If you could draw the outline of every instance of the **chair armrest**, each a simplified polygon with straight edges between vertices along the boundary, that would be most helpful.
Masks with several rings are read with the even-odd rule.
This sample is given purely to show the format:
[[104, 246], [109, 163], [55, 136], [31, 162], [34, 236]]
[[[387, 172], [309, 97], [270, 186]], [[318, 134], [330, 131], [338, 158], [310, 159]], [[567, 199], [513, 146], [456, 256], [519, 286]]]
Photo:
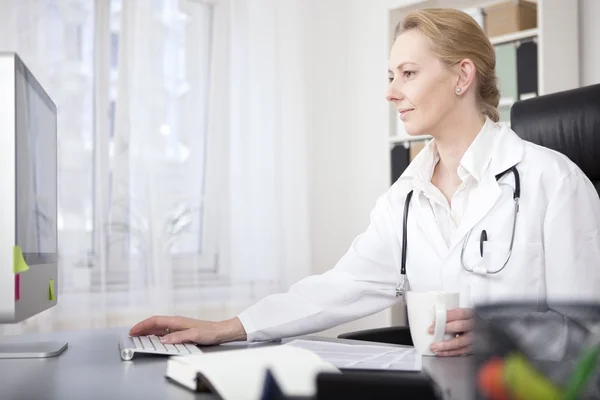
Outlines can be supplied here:
[[357, 331], [344, 333], [339, 335], [338, 338], [345, 339], [359, 340], [382, 343], [404, 345], [413, 346], [412, 338], [410, 334], [410, 330], [408, 326], [395, 326], [393, 327], [381, 328]]

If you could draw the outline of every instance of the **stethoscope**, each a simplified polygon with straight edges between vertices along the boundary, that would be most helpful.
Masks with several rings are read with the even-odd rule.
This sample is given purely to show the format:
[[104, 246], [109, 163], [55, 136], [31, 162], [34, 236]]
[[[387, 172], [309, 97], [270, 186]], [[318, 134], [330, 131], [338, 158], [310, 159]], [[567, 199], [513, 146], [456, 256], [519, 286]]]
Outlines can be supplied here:
[[[467, 272], [487, 275], [488, 274], [496, 274], [503, 270], [510, 259], [512, 253], [515, 234], [516, 223], [517, 215], [519, 211], [520, 187], [520, 177], [515, 165], [505, 171], [495, 176], [497, 182], [508, 172], [512, 172], [515, 180], [515, 186], [513, 191], [514, 211], [511, 239], [508, 252], [503, 263], [500, 268], [493, 270], [487, 268], [483, 269], [478, 268], [477, 271], [473, 268], [469, 268], [465, 263], [464, 258], [465, 249], [471, 235], [472, 229], [469, 230], [466, 237], [463, 242], [460, 259], [462, 267]], [[404, 208], [403, 223], [402, 249], [400, 278], [396, 288], [396, 297], [402, 296], [406, 293], [408, 281], [406, 274], [407, 231], [408, 213], [411, 199], [413, 192], [412, 189], [407, 195]], [[480, 253], [483, 258], [483, 251], [484, 243], [487, 239], [487, 232], [483, 229], [480, 236]]]

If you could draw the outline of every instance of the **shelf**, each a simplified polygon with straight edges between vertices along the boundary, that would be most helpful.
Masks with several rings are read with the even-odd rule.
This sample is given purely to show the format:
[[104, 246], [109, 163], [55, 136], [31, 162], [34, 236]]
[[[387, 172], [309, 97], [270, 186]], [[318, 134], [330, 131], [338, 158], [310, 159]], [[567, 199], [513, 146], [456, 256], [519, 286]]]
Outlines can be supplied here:
[[[515, 99], [511, 97], [512, 98], [500, 98], [499, 102], [498, 107], [510, 107], [515, 103]], [[537, 97], [536, 93], [524, 93], [520, 95], [519, 101], [526, 100], [532, 98]]]
[[420, 136], [399, 137], [395, 136], [390, 137], [390, 145], [401, 144], [408, 144], [411, 142], [416, 142], [427, 141], [432, 139], [432, 137], [428, 135], [422, 135]]
[[539, 32], [538, 28], [534, 28], [532, 29], [524, 30], [516, 32], [498, 36], [491, 37], [489, 38], [492, 45], [496, 45], [500, 44], [513, 42], [525, 39], [534, 38], [538, 36]]
[[498, 107], [508, 107], [512, 106], [515, 102], [514, 98], [510, 97], [512, 98], [501, 98], [499, 101]]

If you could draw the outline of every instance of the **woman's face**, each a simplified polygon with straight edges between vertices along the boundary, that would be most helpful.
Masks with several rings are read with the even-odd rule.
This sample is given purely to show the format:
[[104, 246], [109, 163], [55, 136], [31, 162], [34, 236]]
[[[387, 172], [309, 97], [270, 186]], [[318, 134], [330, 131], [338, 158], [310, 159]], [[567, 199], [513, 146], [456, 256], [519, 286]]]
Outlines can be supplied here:
[[398, 36], [391, 50], [389, 64], [390, 84], [385, 98], [394, 104], [404, 124], [406, 132], [410, 135], [418, 135], [431, 134], [436, 131], [446, 117], [456, 104], [457, 98], [455, 91], [458, 80], [458, 74], [449, 69], [431, 52], [428, 40], [419, 30], [412, 29]]

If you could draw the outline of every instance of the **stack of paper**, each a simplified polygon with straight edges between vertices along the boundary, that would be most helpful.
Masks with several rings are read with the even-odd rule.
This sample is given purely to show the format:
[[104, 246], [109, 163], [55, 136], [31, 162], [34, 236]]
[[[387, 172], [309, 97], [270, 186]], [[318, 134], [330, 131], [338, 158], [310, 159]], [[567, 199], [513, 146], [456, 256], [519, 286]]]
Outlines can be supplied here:
[[421, 371], [422, 367], [422, 358], [413, 347], [405, 348], [387, 346], [367, 345], [353, 345], [322, 341], [300, 340], [293, 340], [283, 346], [294, 346], [309, 350], [315, 353], [325, 361], [330, 363], [341, 369], [371, 369], [390, 370], [413, 371]]

